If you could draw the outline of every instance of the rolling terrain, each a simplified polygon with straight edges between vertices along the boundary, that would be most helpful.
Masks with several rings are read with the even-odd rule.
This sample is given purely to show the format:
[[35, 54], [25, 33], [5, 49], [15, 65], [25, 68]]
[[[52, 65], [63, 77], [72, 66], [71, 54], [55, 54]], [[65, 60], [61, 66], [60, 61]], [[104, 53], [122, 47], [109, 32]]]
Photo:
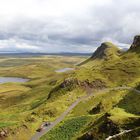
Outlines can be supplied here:
[[[79, 64], [80, 68], [70, 75], [71, 79], [67, 85], [67, 86], [76, 85], [83, 88], [88, 87], [92, 88], [94, 96], [83, 101], [79, 103], [63, 121], [41, 138], [41, 140], [51, 139], [58, 140], [60, 137], [65, 140], [76, 140], [74, 139], [83, 140], [98, 140], [113, 139], [132, 140], [139, 139], [140, 133], [140, 105], [139, 107], [140, 95], [134, 90], [129, 90], [125, 89], [119, 90], [115, 90], [100, 92], [101, 89], [107, 89], [113, 87], [130, 87], [136, 89], [140, 89], [140, 52], [139, 50], [140, 44], [139, 40], [140, 36], [136, 36], [133, 43], [128, 51], [124, 52], [120, 51], [114, 44], [107, 42], [103, 43], [93, 54], [91, 57]], [[85, 120], [81, 119], [85, 117]], [[59, 93], [59, 90], [56, 91]]]
[[[46, 128], [47, 132], [39, 136], [40, 140], [65, 140], [101, 140], [110, 139], [132, 140], [136, 140], [140, 139], [140, 96], [139, 92], [140, 88], [140, 36], [136, 36], [129, 50], [124, 52], [120, 50], [117, 46], [109, 42], [102, 43], [93, 54], [90, 58], [85, 57], [75, 56], [53, 56], [49, 57], [45, 56], [26, 58], [0, 58], [0, 76], [10, 76], [27, 78], [31, 81], [22, 84], [16, 83], [6, 83], [0, 85], [0, 131], [5, 133], [5, 136], [1, 136], [2, 139], [9, 140], [30, 140], [36, 133], [36, 129], [38, 129], [42, 122], [51, 121], [52, 123], [57, 122], [51, 129]], [[62, 73], [54, 72], [57, 70], [66, 67], [76, 68], [75, 70]], [[60, 116], [66, 113], [64, 117]], [[57, 121], [60, 117], [61, 121]], [[85, 100], [79, 100], [83, 98]]]
[[23, 140], [27, 140], [31, 138], [31, 137], [42, 122], [49, 120], [49, 121], [53, 120], [63, 112], [67, 106], [73, 102], [78, 96], [77, 92], [80, 92], [80, 89], [77, 89], [69, 94], [74, 97], [68, 101], [66, 96], [64, 96], [63, 99], [59, 98], [53, 101], [47, 101], [49, 93], [54, 87], [63, 81], [69, 72], [63, 73], [58, 73], [54, 71], [67, 67], [76, 67], [73, 65], [80, 62], [78, 61], [83, 61], [86, 57], [56, 56], [41, 56], [29, 57], [23, 58], [25, 57], [19, 57], [12, 56], [6, 57], [0, 59], [0, 76], [22, 77], [30, 79], [28, 82], [22, 83], [6, 83], [0, 85], [0, 132], [5, 133], [5, 137], [1, 135], [1, 139], [8, 139], [15, 140], [13, 139]]

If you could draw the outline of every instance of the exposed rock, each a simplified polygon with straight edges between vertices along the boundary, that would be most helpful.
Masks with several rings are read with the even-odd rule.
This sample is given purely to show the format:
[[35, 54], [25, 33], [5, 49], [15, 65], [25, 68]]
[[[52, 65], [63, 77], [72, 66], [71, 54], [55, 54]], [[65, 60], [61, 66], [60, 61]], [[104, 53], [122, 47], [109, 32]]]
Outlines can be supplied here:
[[119, 56], [120, 50], [113, 44], [109, 42], [104, 42], [106, 43], [102, 43], [100, 47], [97, 48], [97, 49], [93, 54], [91, 58], [96, 59], [108, 59], [112, 58], [117, 57]]
[[2, 129], [1, 131], [0, 129], [0, 138], [3, 138], [8, 136], [8, 131], [6, 129]]
[[93, 81], [88, 85], [92, 88], [99, 89], [101, 89], [106, 88], [106, 86], [107, 88], [106, 83], [99, 79], [97, 79]]
[[80, 83], [78, 79], [74, 78], [68, 78], [64, 80], [65, 81], [61, 83], [60, 86], [62, 88], [63, 88], [74, 85], [77, 86], [75, 85], [80, 85]]
[[136, 35], [134, 38], [133, 42], [130, 48], [130, 50], [134, 51], [138, 49], [139, 47], [140, 49], [140, 35]]
[[48, 96], [48, 99], [50, 99], [54, 94], [56, 98], [57, 94], [58, 96], [59, 91], [64, 91], [62, 90], [67, 91], [71, 91], [75, 88], [78, 87], [78, 86], [83, 88], [86, 89], [87, 93], [90, 93], [91, 89], [93, 90], [96, 89], [101, 89], [106, 88], [106, 83], [99, 79], [97, 79], [95, 80], [91, 82], [90, 83], [88, 79], [83, 81], [81, 81], [76, 78], [68, 78], [66, 79], [59, 85], [55, 87], [55, 88], [51, 90]]
[[68, 78], [70, 79], [65, 79], [63, 83], [60, 84], [60, 87], [63, 88], [70, 86], [73, 86], [71, 85], [75, 86], [79, 86], [87, 88], [87, 87], [92, 88], [99, 89], [106, 88], [106, 83], [99, 79], [93, 80], [95, 81], [89, 82], [89, 80], [88, 79], [83, 81], [81, 81], [76, 78]]
[[78, 85], [80, 85], [79, 80], [75, 78], [68, 78], [66, 79], [61, 83], [57, 86], [51, 90], [48, 96], [48, 100], [49, 99], [55, 94], [55, 98], [58, 94], [58, 92], [64, 89], [65, 90], [70, 91]]

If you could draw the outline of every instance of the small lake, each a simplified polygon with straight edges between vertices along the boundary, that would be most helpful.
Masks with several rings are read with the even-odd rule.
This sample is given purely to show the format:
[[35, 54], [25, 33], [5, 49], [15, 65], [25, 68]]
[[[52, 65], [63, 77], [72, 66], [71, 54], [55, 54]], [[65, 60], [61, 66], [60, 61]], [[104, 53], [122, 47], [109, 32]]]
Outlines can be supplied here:
[[64, 69], [59, 69], [54, 72], [56, 72], [60, 73], [61, 72], [65, 72], [74, 70], [76, 68], [62, 68]]
[[20, 78], [14, 77], [0, 77], [0, 84], [5, 83], [14, 82], [23, 83], [29, 81], [29, 79]]

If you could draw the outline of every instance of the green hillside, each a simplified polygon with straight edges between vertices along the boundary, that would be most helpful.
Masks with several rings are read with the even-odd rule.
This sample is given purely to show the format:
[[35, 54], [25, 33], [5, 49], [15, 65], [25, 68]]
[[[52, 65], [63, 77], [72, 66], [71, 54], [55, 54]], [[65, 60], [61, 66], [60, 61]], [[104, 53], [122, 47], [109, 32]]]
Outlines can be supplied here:
[[[80, 61], [84, 61], [85, 57], [76, 57], [46, 56], [40, 56], [40, 57], [18, 58], [7, 57], [3, 59], [1, 57], [0, 66], [0, 76], [12, 76], [30, 78], [29, 82], [23, 83], [6, 83], [0, 85], [0, 132], [6, 132], [6, 136], [2, 137], [2, 139], [13, 140], [15, 139], [20, 140], [27, 140], [31, 138], [31, 137], [36, 131], [42, 122], [49, 120], [49, 121], [53, 120], [57, 117], [79, 96], [78, 91], [80, 95], [84, 94], [80, 88], [70, 92], [69, 93], [69, 101], [67, 95], [61, 97], [54, 100], [48, 98], [48, 96], [52, 90], [54, 88], [62, 82], [69, 73], [70, 72], [62, 73], [58, 73], [54, 71], [60, 69], [67, 67], [74, 67], [74, 65]], [[70, 98], [71, 96], [74, 98]], [[5, 67], [2, 66], [5, 65]]]
[[[84, 57], [50, 57], [26, 58], [18, 59], [14, 58], [4, 59], [0, 61], [0, 76], [12, 76], [29, 78], [30, 81], [22, 84], [16, 83], [9, 83], [0, 85], [0, 131], [6, 131], [6, 137], [3, 139], [10, 140], [28, 140], [34, 135], [41, 124], [45, 121], [49, 121], [53, 122], [75, 102], [81, 99], [81, 100], [68, 114], [64, 119], [43, 136], [39, 139], [44, 140], [67, 140], [104, 140], [110, 136], [120, 134], [115, 137], [110, 139], [132, 140], [139, 139], [140, 135], [140, 93], [136, 90], [140, 90], [140, 55], [139, 51], [140, 45], [140, 37], [136, 36], [130, 49], [126, 52], [121, 52], [116, 46], [109, 42], [103, 43], [101, 45], [93, 54], [90, 58]], [[75, 68], [75, 70], [62, 73], [55, 72], [55, 70], [67, 67]], [[76, 66], [79, 62], [83, 62]], [[20, 60], [23, 64], [21, 66]], [[128, 129], [129, 131], [125, 133]]]
[[[140, 46], [135, 46], [136, 50], [131, 51], [131, 49], [126, 52], [122, 53], [115, 47], [111, 43], [107, 43], [108, 47], [106, 47], [103, 51], [100, 46], [95, 52], [92, 57], [82, 63], [81, 64], [78, 70], [76, 70], [73, 74], [69, 75], [74, 79], [78, 79], [78, 83], [79, 82], [85, 83], [81, 86], [85, 89], [88, 87], [93, 89], [94, 96], [85, 100], [77, 105], [73, 110], [60, 125], [58, 125], [47, 134], [40, 139], [43, 140], [47, 139], [51, 140], [54, 139], [58, 140], [60, 135], [66, 140], [104, 140], [108, 137], [113, 135], [118, 134], [126, 130], [132, 130], [126, 134], [125, 133], [116, 137], [111, 139], [116, 140], [120, 139], [124, 140], [129, 139], [127, 140], [137, 139], [140, 135], [140, 107], [139, 103], [140, 99], [140, 94], [134, 91], [128, 90], [118, 90], [104, 91], [100, 93], [99, 90], [106, 88], [115, 87], [132, 87], [136, 89], [140, 89], [140, 55], [137, 50]], [[83, 126], [81, 126], [81, 129], [75, 129], [78, 128], [77, 123], [77, 119], [82, 116], [89, 118]], [[68, 119], [75, 121], [75, 125], [69, 124]], [[65, 128], [66, 134], [63, 133], [63, 128]], [[71, 131], [75, 131], [75, 133], [71, 135]], [[68, 124], [67, 128], [64, 127]]]

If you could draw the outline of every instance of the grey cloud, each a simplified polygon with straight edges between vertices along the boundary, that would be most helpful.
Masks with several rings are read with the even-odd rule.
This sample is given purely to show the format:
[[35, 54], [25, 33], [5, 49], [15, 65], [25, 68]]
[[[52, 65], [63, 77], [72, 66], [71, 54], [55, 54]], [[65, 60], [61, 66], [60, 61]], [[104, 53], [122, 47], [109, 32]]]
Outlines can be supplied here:
[[[106, 41], [108, 38], [116, 43], [121, 47], [128, 46], [132, 42], [133, 36], [140, 33], [140, 2], [136, 0], [124, 2], [120, 0], [112, 0], [111, 4], [93, 7], [91, 6], [88, 11], [87, 14], [80, 17], [73, 15], [67, 15], [59, 18], [55, 17], [50, 17], [33, 19], [25, 17], [16, 17], [13, 21], [6, 25], [0, 25], [0, 41], [5, 40], [14, 39], [17, 41], [14, 43], [20, 43], [22, 42], [28, 45], [35, 46], [41, 49], [40, 50], [41, 51], [51, 52], [55, 51], [59, 52], [63, 50], [64, 51], [77, 51], [81, 52], [85, 51], [89, 52], [99, 46], [102, 41]], [[5, 48], [7, 50], [12, 50], [14, 44], [13, 42], [12, 46]], [[23, 48], [17, 48], [18, 51], [23, 50]], [[34, 47], [28, 50], [30, 51], [34, 50]], [[4, 50], [4, 48], [0, 49], [0, 50]], [[34, 51], [39, 51], [38, 49]], [[11, 44], [6, 44], [9, 45]]]

